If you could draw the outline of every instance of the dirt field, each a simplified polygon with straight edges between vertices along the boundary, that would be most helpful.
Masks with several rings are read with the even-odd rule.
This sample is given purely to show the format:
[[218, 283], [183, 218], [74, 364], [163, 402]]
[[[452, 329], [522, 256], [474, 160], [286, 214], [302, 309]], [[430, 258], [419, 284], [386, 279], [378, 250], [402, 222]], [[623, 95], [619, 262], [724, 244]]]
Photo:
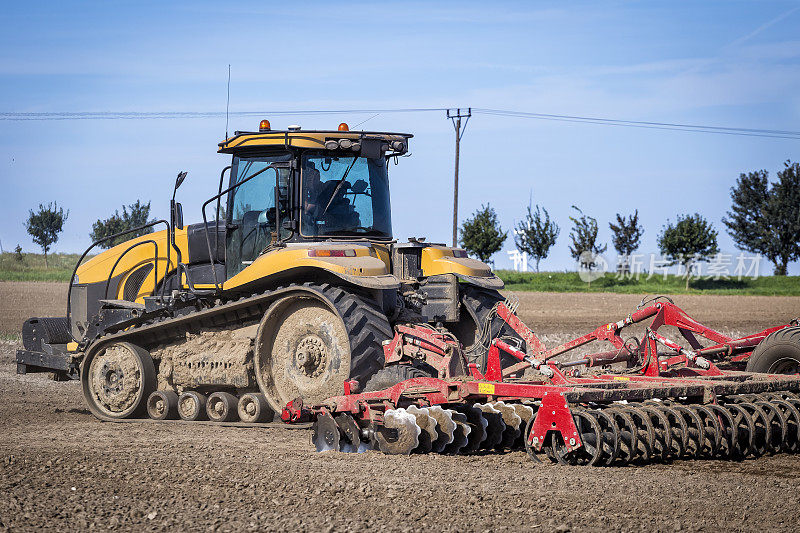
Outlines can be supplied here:
[[[405, 530], [660, 531], [797, 531], [800, 500], [800, 456], [781, 455], [736, 463], [713, 461], [687, 461], [633, 468], [574, 468], [533, 464], [523, 452], [453, 457], [432, 455], [399, 457], [370, 452], [364, 454], [314, 453], [307, 430], [226, 428], [207, 425], [99, 422], [85, 410], [78, 383], [52, 383], [40, 375], [16, 376], [13, 361], [15, 342], [0, 342], [0, 530], [76, 529], [232, 531], [243, 530], [360, 531], [371, 529]], [[576, 333], [627, 314], [641, 297], [622, 295], [536, 294], [519, 294], [521, 316], [544, 335], [554, 338]], [[678, 302], [707, 325], [729, 331], [751, 331], [800, 315], [800, 298], [720, 297], [678, 297]], [[0, 332], [16, 332], [26, 316], [63, 314], [64, 284], [0, 284]]]

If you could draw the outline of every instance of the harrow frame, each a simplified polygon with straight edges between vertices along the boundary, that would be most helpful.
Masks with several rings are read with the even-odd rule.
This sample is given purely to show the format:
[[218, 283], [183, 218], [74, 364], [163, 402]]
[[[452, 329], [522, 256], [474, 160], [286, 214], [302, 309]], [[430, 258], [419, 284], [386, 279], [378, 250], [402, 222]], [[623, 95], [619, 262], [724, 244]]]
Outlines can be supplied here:
[[[533, 457], [547, 448], [550, 458], [563, 462], [589, 449], [591, 458], [578, 464], [610, 464], [619, 456], [624, 434], [631, 459], [635, 454], [631, 447], [638, 446], [636, 433], [650, 432], [642, 457], [684, 455], [691, 447], [697, 453], [706, 448], [715, 454], [725, 441], [725, 456], [733, 458], [759, 454], [759, 450], [800, 449], [800, 376], [757, 374], [736, 370], [764, 337], [791, 324], [769, 328], [735, 340], [701, 324], [670, 301], [653, 301], [617, 322], [607, 323], [582, 336], [548, 350], [515, 313], [512, 305], [504, 301], [495, 306], [496, 316], [527, 344], [525, 352], [498, 336], [490, 342], [483, 373], [475, 362], [467, 362], [460, 344], [448, 332], [419, 324], [398, 325], [393, 339], [384, 345], [386, 365], [413, 364], [421, 360], [439, 376], [412, 378], [380, 391], [358, 392], [358, 383], [346, 381], [343, 394], [309, 406], [299, 398], [288, 403], [281, 415], [285, 423], [306, 422], [345, 416], [361, 429], [362, 437], [375, 442], [375, 435], [396, 439], [398, 430], [386, 426], [386, 417], [413, 407], [414, 413], [437, 406], [461, 414], [474, 406], [527, 406], [534, 414], [522, 429], [517, 422], [518, 439]], [[609, 341], [616, 350], [590, 354], [576, 361], [557, 362], [555, 358], [594, 341]], [[623, 328], [651, 319], [644, 338], [634, 345], [622, 337]], [[676, 326], [690, 348], [680, 345], [657, 332], [664, 326]], [[603, 367], [605, 371], [582, 376], [577, 367]], [[501, 354], [513, 357], [517, 362], [503, 365]], [[611, 364], [626, 363], [626, 369], [611, 371]], [[626, 432], [619, 428], [615, 417], [632, 428]], [[521, 376], [529, 368], [536, 369], [535, 376]], [[696, 336], [712, 341], [704, 348]], [[653, 435], [661, 435], [658, 447]]]

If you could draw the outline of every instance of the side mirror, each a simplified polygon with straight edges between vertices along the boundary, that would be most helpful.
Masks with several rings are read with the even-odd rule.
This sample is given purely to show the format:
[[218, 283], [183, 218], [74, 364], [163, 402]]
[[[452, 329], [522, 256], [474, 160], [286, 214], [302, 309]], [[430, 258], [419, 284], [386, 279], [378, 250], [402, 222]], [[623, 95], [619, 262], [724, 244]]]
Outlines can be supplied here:
[[183, 217], [182, 205], [179, 201], [174, 204], [174, 215], [173, 213], [174, 221], [174, 228], [184, 228]]

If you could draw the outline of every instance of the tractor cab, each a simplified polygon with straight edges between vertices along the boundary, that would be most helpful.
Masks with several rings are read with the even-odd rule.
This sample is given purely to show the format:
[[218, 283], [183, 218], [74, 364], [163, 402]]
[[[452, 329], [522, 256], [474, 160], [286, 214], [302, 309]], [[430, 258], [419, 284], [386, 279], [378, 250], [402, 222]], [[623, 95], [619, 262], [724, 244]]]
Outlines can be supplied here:
[[406, 154], [411, 135], [400, 133], [352, 132], [343, 122], [336, 131], [304, 131], [294, 126], [285, 131], [272, 131], [267, 120], [261, 122], [259, 132], [239, 132], [219, 145], [219, 152], [232, 154], [227, 194], [218, 199], [218, 218], [225, 221], [225, 272], [227, 280], [239, 273], [269, 249], [287, 244], [313, 241], [365, 239], [379, 242], [392, 240], [391, 212], [388, 176], [389, 159]]

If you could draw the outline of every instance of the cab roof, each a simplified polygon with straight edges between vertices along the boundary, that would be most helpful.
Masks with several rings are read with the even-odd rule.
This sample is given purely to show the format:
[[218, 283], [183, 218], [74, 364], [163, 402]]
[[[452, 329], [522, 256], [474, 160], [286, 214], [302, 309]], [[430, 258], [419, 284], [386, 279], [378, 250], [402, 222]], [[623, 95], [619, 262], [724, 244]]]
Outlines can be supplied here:
[[235, 153], [241, 151], [249, 151], [255, 149], [287, 149], [291, 148], [308, 149], [325, 149], [327, 141], [339, 141], [345, 139], [355, 142], [366, 140], [379, 140], [391, 145], [395, 141], [402, 141], [407, 147], [407, 140], [414, 136], [408, 133], [402, 133], [363, 131], [311, 130], [274, 130], [259, 132], [235, 132], [233, 136], [220, 143], [218, 153]]

